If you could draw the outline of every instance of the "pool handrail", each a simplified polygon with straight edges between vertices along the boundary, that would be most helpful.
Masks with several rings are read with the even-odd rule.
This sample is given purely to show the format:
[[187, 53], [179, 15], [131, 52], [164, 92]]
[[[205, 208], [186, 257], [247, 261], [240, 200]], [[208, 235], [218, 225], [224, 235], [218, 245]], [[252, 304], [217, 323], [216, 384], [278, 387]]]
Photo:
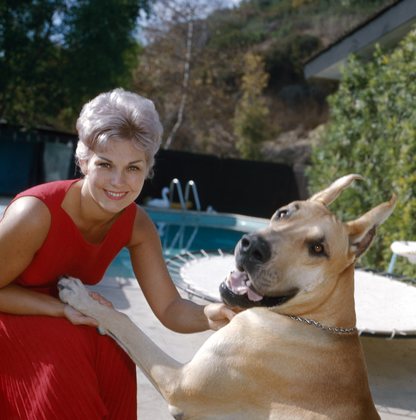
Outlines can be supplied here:
[[172, 205], [174, 197], [175, 187], [176, 187], [180, 204], [182, 210], [186, 210], [186, 204], [184, 198], [181, 184], [179, 180], [180, 179], [175, 178], [170, 182], [169, 191], [169, 200], [171, 205]]
[[199, 198], [198, 190], [197, 189], [196, 184], [193, 180], [189, 180], [186, 185], [185, 188], [185, 202], [189, 202], [189, 194], [192, 190], [196, 210], [201, 212], [201, 206]]
[[169, 191], [169, 198], [170, 206], [171, 208], [174, 201], [174, 196], [176, 188], [178, 196], [180, 207], [182, 211], [187, 211], [188, 209], [187, 205], [190, 204], [190, 192], [192, 192], [193, 196], [194, 203], [196, 211], [201, 211], [201, 205], [197, 188], [196, 184], [193, 180], [189, 180], [186, 184], [185, 189], [185, 194], [183, 194], [182, 186], [179, 179], [175, 178], [170, 182]]

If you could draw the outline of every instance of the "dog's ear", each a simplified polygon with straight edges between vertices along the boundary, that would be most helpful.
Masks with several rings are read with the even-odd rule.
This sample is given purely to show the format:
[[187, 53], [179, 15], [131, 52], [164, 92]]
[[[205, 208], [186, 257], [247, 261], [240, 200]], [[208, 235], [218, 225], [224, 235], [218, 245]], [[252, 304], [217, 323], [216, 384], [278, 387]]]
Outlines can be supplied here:
[[393, 194], [392, 198], [387, 202], [381, 204], [374, 208], [357, 219], [346, 223], [347, 230], [349, 235], [350, 248], [353, 253], [358, 257], [366, 251], [370, 245], [376, 233], [376, 228], [384, 222], [391, 214], [394, 209], [397, 199], [396, 195]]
[[319, 201], [326, 206], [328, 206], [338, 197], [341, 192], [345, 189], [355, 180], [361, 180], [365, 179], [360, 175], [356, 174], [350, 174], [340, 178], [335, 181], [327, 188], [317, 193], [310, 198], [309, 197], [309, 201]]

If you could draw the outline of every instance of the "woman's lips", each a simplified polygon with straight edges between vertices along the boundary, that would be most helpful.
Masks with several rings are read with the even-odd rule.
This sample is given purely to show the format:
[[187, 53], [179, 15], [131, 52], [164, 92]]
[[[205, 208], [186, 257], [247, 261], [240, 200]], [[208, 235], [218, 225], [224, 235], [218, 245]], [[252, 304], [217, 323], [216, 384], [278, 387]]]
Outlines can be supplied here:
[[112, 200], [120, 200], [124, 198], [127, 194], [127, 192], [116, 192], [105, 190], [104, 190], [107, 197]]

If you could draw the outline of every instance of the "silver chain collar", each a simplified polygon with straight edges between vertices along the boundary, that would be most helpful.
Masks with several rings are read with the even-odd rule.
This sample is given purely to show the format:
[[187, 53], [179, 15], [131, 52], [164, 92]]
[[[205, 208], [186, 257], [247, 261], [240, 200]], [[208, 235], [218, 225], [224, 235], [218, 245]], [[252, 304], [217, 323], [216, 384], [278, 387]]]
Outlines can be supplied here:
[[330, 332], [330, 333], [343, 335], [354, 334], [358, 332], [357, 328], [355, 327], [348, 328], [338, 327], [333, 327], [325, 326], [318, 322], [314, 320], [292, 315], [286, 315], [290, 318], [299, 322], [306, 323], [307, 325], [311, 325], [317, 328]]

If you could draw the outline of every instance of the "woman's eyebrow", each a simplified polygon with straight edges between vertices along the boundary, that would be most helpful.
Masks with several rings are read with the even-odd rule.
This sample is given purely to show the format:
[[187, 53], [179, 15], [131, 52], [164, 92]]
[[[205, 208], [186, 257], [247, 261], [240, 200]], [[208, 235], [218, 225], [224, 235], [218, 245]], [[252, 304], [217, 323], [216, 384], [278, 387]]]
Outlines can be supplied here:
[[[112, 160], [102, 156], [97, 155], [97, 156], [99, 159], [104, 160], [108, 162], [112, 163]], [[138, 160], [132, 161], [127, 164], [131, 165], [129, 164], [141, 163], [145, 161], [144, 159], [140, 159]]]
[[109, 162], [113, 162], [111, 160], [105, 157], [98, 155], [97, 156], [98, 158], [102, 160], [108, 161]]

